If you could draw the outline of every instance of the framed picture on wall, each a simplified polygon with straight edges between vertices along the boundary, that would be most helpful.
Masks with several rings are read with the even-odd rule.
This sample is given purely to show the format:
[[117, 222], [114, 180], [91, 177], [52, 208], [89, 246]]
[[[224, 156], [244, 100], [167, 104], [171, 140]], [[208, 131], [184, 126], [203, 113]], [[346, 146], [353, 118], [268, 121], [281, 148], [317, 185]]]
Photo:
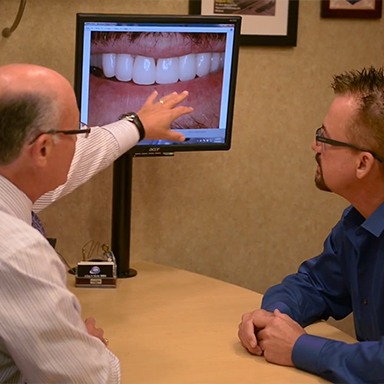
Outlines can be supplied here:
[[189, 14], [214, 15], [225, 15], [234, 14], [242, 16], [242, 21], [240, 43], [242, 45], [279, 46], [296, 46], [297, 40], [298, 10], [299, 0], [189, 0]]
[[321, 0], [321, 16], [325, 18], [369, 18], [373, 19], [381, 18], [382, 12], [382, 0]]

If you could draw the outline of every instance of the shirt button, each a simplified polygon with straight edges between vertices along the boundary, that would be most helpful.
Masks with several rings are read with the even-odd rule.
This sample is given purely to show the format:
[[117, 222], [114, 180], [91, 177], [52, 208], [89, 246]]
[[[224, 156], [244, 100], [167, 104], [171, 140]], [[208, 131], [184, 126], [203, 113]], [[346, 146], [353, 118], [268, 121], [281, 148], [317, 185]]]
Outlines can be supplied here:
[[368, 299], [366, 298], [365, 297], [362, 301], [363, 305], [367, 305], [368, 303]]

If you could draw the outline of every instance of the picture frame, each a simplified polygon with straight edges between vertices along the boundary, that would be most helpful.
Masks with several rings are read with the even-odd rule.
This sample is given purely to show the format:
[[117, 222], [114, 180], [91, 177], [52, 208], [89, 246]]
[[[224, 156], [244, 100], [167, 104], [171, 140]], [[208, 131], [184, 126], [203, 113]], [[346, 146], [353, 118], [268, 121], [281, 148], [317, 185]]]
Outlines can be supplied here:
[[382, 0], [321, 0], [321, 17], [326, 18], [358, 18], [377, 19], [381, 18], [382, 12]]
[[[256, 0], [252, 1], [248, 0], [189, 0], [189, 14], [214, 15], [226, 15], [233, 14], [242, 16], [242, 23], [240, 40], [240, 44], [246, 46], [296, 46], [297, 42], [298, 13], [299, 5], [299, 0]], [[258, 3], [264, 3], [258, 8], [263, 10], [261, 13], [253, 12]], [[267, 14], [266, 10], [268, 6], [273, 8], [273, 14]], [[247, 8], [241, 8], [241, 3], [246, 4]]]

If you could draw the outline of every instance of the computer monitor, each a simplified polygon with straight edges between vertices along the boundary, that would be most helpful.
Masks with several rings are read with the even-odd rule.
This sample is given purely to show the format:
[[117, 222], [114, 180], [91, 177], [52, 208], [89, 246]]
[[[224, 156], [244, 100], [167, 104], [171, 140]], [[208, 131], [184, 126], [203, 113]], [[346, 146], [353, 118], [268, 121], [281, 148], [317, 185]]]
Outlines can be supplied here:
[[91, 126], [103, 125], [116, 121], [122, 113], [137, 112], [146, 99], [154, 90], [158, 91], [158, 98], [174, 91], [189, 90], [189, 97], [182, 103], [195, 108], [191, 114], [180, 117], [173, 123], [172, 128], [185, 134], [186, 141], [182, 143], [172, 142], [164, 140], [141, 140], [130, 152], [133, 156], [142, 155], [165, 155], [180, 151], [228, 150], [231, 144], [231, 139], [241, 20], [240, 16], [164, 15], [101, 14], [77, 14], [76, 37], [75, 88], [81, 115], [81, 121]]

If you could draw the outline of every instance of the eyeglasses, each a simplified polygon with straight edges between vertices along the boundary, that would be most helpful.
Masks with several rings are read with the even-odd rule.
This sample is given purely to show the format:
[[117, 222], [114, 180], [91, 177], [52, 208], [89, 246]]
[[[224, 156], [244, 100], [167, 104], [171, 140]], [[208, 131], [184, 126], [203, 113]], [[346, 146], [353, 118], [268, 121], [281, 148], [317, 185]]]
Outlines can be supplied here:
[[319, 146], [321, 142], [322, 143], [328, 144], [332, 146], [345, 147], [349, 148], [363, 152], [367, 152], [371, 154], [375, 159], [382, 163], [384, 162], [384, 160], [374, 152], [370, 150], [361, 147], [348, 143], [328, 138], [324, 137], [324, 127], [319, 127], [315, 132], [315, 137], [316, 145]]
[[55, 134], [73, 135], [84, 134], [85, 136], [83, 137], [87, 138], [91, 132], [91, 128], [90, 128], [84, 123], [80, 122], [79, 125], [79, 129], [75, 130], [49, 130], [44, 132], [40, 132], [29, 144], [33, 144], [41, 135], [46, 134], [57, 135]]

